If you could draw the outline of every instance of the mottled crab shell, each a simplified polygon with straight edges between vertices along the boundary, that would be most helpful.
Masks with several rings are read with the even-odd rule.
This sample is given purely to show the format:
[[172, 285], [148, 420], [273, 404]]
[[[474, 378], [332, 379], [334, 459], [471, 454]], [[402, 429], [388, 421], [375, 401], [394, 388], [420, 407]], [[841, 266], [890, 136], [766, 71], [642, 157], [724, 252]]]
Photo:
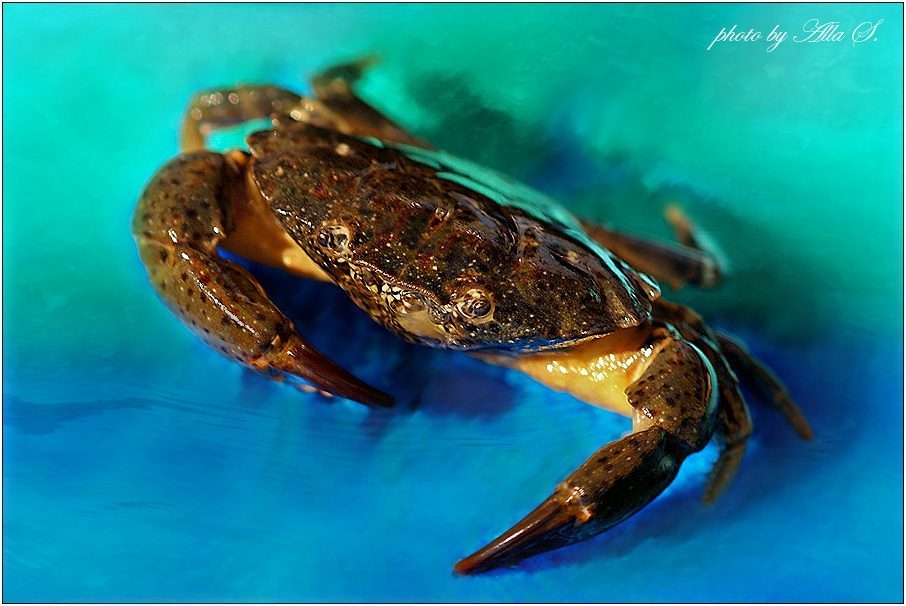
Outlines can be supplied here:
[[432, 346], [459, 349], [497, 348], [524, 351], [555, 347], [640, 324], [649, 317], [652, 301], [660, 295], [656, 285], [592, 242], [563, 208], [533, 189], [450, 154], [351, 136], [301, 123], [292, 122], [247, 137], [253, 159], [252, 176], [275, 216], [304, 251], [371, 316], [406, 340]]

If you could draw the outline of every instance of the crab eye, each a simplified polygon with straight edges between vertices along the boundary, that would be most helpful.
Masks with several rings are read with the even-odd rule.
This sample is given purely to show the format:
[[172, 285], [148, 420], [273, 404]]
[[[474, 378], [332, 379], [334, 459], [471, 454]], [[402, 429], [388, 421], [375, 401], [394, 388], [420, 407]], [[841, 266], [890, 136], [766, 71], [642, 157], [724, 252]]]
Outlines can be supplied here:
[[489, 320], [493, 310], [493, 304], [487, 293], [480, 289], [472, 288], [465, 293], [456, 303], [456, 309], [464, 318], [474, 321], [485, 321]]
[[340, 225], [325, 225], [317, 232], [316, 239], [317, 244], [323, 248], [338, 254], [346, 252], [350, 236], [349, 230], [346, 226]]

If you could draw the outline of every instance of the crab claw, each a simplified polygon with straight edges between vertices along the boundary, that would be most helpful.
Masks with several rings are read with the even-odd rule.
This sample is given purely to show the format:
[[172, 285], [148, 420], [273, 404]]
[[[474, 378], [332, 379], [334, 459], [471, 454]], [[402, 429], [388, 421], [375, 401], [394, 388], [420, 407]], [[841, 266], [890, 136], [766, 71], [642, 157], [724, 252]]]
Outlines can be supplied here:
[[300, 335], [293, 330], [288, 330], [283, 334], [275, 337], [264, 354], [247, 363], [253, 368], [265, 375], [279, 380], [283, 376], [288, 376], [303, 380], [315, 390], [352, 400], [370, 406], [389, 408], [394, 406], [393, 397], [365, 383], [335, 363], [313, 347]]
[[235, 230], [234, 199], [244, 189], [243, 156], [225, 156], [212, 152], [198, 151], [178, 156], [162, 167], [147, 186], [135, 211], [132, 229], [151, 282], [164, 302], [181, 321], [212, 349], [270, 378], [304, 383], [317, 390], [373, 406], [388, 407], [393, 405], [392, 397], [361, 381], [320, 353], [297, 332], [293, 324], [270, 300], [257, 280], [244, 268], [220, 256], [216, 250], [227, 235]]
[[628, 403], [636, 412], [636, 425], [633, 433], [600, 449], [557, 487], [553, 494], [519, 523], [485, 547], [457, 563], [454, 572], [465, 575], [477, 573], [508, 563], [514, 563], [529, 556], [580, 541], [602, 532], [635, 514], [664, 490], [675, 477], [683, 460], [706, 445], [713, 432], [717, 408], [716, 375], [703, 353], [690, 343], [668, 336], [659, 336], [652, 345], [661, 349], [640, 377], [625, 390]]
[[604, 531], [631, 516], [645, 506], [666, 488], [676, 475], [689, 450], [659, 427], [652, 427], [647, 430], [631, 434], [600, 449], [556, 488], [555, 492], [531, 513], [509, 530], [485, 547], [457, 563], [454, 568], [456, 573], [466, 575], [473, 574], [508, 563], [514, 563], [529, 556], [580, 541]]

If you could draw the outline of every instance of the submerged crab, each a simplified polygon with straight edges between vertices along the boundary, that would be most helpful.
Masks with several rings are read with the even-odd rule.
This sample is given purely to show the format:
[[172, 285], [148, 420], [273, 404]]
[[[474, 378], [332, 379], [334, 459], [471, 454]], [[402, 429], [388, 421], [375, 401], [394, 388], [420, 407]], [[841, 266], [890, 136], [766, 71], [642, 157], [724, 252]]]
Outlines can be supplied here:
[[[483, 360], [517, 369], [547, 385], [633, 419], [633, 433], [598, 450], [528, 516], [496, 540], [456, 565], [456, 572], [470, 574], [593, 536], [627, 518], [653, 500], [674, 478], [683, 460], [715, 438], [722, 447], [703, 498], [712, 501], [738, 469], [752, 425], [733, 370], [746, 378], [784, 412], [801, 437], [811, 438], [809, 427], [776, 377], [731, 336], [712, 330], [690, 309], [664, 301], [652, 276], [678, 287], [688, 282], [709, 287], [720, 277], [719, 265], [689, 222], [675, 209], [670, 216], [682, 245], [652, 242], [575, 219], [542, 194], [491, 171], [436, 150], [406, 132], [355, 96], [349, 86], [360, 74], [362, 63], [332, 69], [314, 79], [315, 100], [273, 86], [245, 86], [199, 94], [191, 101], [181, 137], [182, 153], [158, 170], [139, 200], [131, 226], [152, 284], [171, 311], [214, 350], [276, 380], [297, 379], [317, 390], [372, 405], [391, 406], [392, 399], [335, 365], [302, 338], [247, 271], [218, 255], [218, 248], [310, 278], [335, 282], [368, 314], [404, 340], [433, 347], [464, 350]], [[205, 136], [217, 129], [268, 117], [272, 126], [246, 138], [251, 153], [205, 151]]]

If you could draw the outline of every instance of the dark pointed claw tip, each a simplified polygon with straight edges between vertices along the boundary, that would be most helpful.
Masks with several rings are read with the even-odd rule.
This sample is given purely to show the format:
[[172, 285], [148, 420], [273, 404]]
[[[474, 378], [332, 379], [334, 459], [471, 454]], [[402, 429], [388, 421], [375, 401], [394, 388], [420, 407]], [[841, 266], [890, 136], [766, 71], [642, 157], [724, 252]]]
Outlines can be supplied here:
[[481, 562], [476, 553], [461, 560], [454, 565], [454, 573], [461, 576], [469, 576], [480, 572], [485, 569], [481, 567]]
[[395, 398], [363, 382], [351, 375], [345, 375], [340, 381], [336, 376], [319, 383], [319, 388], [323, 389], [332, 395], [348, 399], [370, 407], [385, 408], [392, 408], [395, 404]]
[[501, 566], [507, 563], [513, 563], [511, 558], [504, 559], [495, 557], [485, 553], [487, 548], [484, 548], [461, 560], [454, 565], [454, 573], [461, 576], [470, 576], [476, 574], [482, 573]]
[[270, 369], [296, 378], [316, 389], [332, 395], [375, 407], [390, 408], [396, 403], [393, 397], [371, 386], [339, 366], [309, 344], [304, 338], [297, 334], [292, 334], [286, 337], [287, 343], [280, 354], [272, 356], [268, 361]]
[[376, 407], [388, 409], [394, 407], [396, 403], [395, 398], [383, 392], [375, 390], [368, 401], [363, 401], [362, 403], [372, 407]]
[[509, 530], [484, 547], [458, 562], [454, 567], [455, 574], [466, 576], [479, 573], [508, 564], [514, 564], [530, 556], [567, 545], [580, 539], [572, 534], [577, 519], [572, 515], [559, 503], [551, 497]]

